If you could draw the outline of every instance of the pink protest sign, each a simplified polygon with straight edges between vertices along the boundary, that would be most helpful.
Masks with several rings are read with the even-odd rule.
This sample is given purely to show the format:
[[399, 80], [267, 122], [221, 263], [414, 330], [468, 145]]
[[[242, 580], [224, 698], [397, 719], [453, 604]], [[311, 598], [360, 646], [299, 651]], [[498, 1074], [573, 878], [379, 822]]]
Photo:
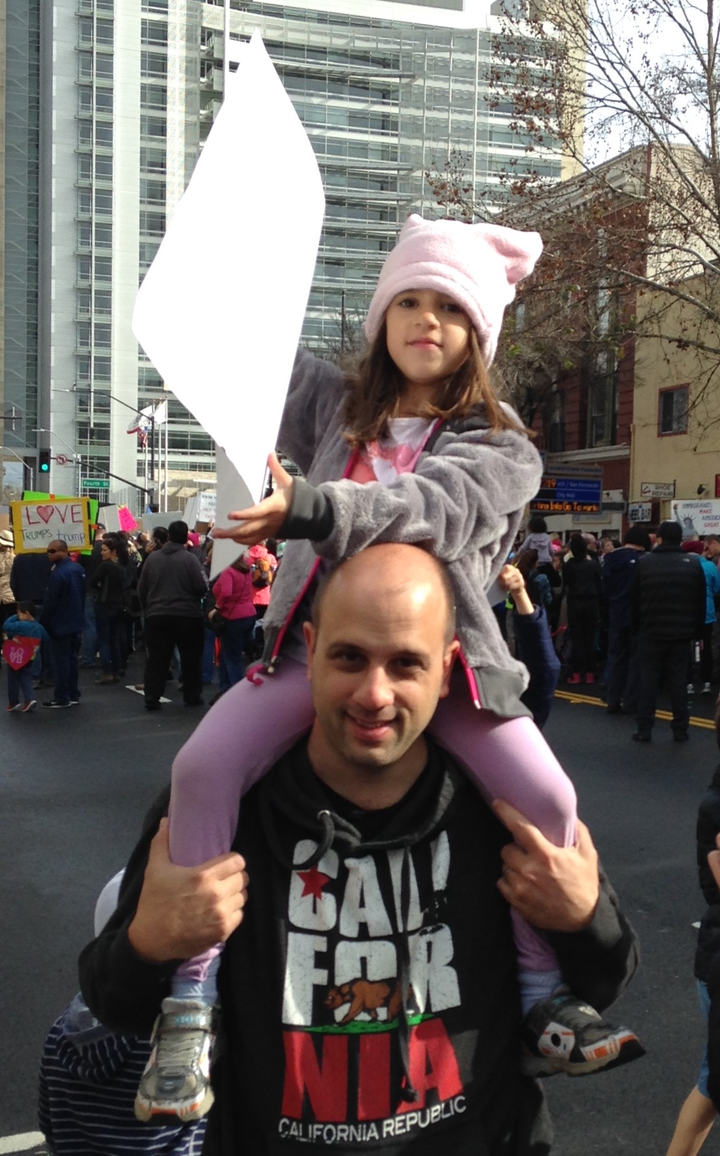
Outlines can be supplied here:
[[19, 637], [6, 641], [2, 644], [2, 655], [13, 670], [18, 670], [31, 662], [40, 643], [38, 639], [27, 637]]
[[138, 524], [133, 516], [127, 506], [120, 506], [118, 509], [118, 516], [121, 530], [125, 532], [132, 532], [138, 528]]

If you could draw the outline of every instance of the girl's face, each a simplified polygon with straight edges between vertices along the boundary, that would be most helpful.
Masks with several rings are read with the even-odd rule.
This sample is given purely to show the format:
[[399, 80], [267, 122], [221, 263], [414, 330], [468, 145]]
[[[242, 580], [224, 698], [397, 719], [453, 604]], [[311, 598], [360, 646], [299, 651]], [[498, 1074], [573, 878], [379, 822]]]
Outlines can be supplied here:
[[471, 323], [468, 317], [452, 298], [433, 289], [405, 290], [393, 299], [386, 313], [387, 345], [388, 353], [408, 384], [431, 385], [449, 377], [463, 364], [468, 355]]

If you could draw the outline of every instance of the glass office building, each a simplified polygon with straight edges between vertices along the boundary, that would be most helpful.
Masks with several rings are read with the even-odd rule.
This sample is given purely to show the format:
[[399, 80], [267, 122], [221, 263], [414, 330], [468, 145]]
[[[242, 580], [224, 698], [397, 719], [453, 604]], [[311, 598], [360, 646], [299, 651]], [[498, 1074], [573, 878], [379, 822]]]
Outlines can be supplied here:
[[[163, 396], [163, 385], [136, 345], [130, 326], [136, 289], [157, 248], [221, 102], [225, 56], [233, 67], [239, 55], [236, 43], [259, 31], [315, 148], [327, 194], [326, 218], [304, 331], [307, 343], [323, 352], [355, 337], [382, 262], [408, 213], [438, 214], [425, 173], [442, 170], [451, 149], [467, 158], [467, 174], [477, 193], [492, 192], [509, 160], [525, 165], [524, 142], [512, 131], [510, 109], [488, 107], [488, 81], [498, 20], [486, 0], [295, 0], [286, 3], [180, 0], [0, 0], [7, 10], [5, 60], [6, 135], [0, 175], [6, 191], [4, 305], [2, 295], [3, 407], [14, 404], [17, 420], [6, 422], [5, 447], [33, 467], [38, 446], [52, 449], [51, 487], [58, 492], [83, 491], [105, 499], [110, 494], [139, 509], [141, 495], [129, 483], [145, 484], [146, 454], [126, 431], [135, 410]], [[208, 438], [170, 394], [169, 455], [171, 506], [178, 509], [213, 467], [213, 448]], [[561, 177], [561, 158], [551, 150], [533, 154], [532, 167], [551, 179]], [[292, 197], [292, 174], [283, 172], [281, 157], [276, 172], [252, 178], [285, 181]], [[212, 232], [208, 235], [208, 318], [212, 317]], [[92, 484], [112, 473], [107, 487]]]

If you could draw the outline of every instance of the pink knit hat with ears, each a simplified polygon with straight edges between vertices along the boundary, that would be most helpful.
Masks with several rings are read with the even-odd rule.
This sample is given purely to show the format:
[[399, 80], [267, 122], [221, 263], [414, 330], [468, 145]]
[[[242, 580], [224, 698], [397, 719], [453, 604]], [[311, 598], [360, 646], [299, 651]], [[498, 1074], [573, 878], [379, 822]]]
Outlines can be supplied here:
[[394, 247], [383, 265], [364, 325], [366, 335], [370, 341], [375, 339], [390, 302], [399, 292], [429, 288], [450, 296], [469, 316], [477, 335], [485, 363], [488, 367], [493, 361], [505, 309], [515, 296], [515, 285], [531, 273], [544, 247], [540, 235], [485, 223], [472, 225], [448, 219], [428, 221], [413, 213], [407, 220]]

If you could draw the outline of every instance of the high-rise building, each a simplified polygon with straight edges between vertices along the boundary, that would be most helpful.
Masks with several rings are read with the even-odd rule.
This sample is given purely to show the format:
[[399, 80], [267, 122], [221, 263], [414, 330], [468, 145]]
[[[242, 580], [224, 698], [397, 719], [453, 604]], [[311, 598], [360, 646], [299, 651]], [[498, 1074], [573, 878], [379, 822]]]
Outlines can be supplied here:
[[[0, 0], [0, 51], [5, 34], [5, 140], [0, 159], [0, 190], [4, 190], [5, 271], [0, 294], [3, 411], [8, 478], [14, 461], [33, 465], [39, 447], [52, 450], [51, 486], [57, 493], [77, 490], [138, 505], [149, 469], [148, 454], [126, 431], [135, 411], [164, 396], [163, 384], [139, 350], [129, 327], [137, 286], [155, 253], [222, 99], [223, 68], [234, 67], [240, 54], [236, 42], [259, 30], [315, 149], [327, 193], [327, 213], [304, 330], [305, 339], [320, 350], [352, 340], [387, 252], [409, 212], [437, 213], [426, 174], [443, 168], [451, 150], [466, 157], [468, 178], [478, 191], [492, 190], [509, 159], [525, 164], [524, 142], [512, 131], [510, 109], [488, 105], [488, 82], [498, 19], [487, 0], [288, 0], [284, 3], [214, 0]], [[213, 464], [213, 444], [170, 394], [169, 467], [173, 508], [198, 489]], [[284, 181], [292, 197], [292, 179], [279, 158], [275, 172], [253, 174], [261, 212], [263, 182]], [[550, 179], [561, 176], [561, 157], [550, 148], [531, 163]], [[213, 234], [209, 211], [207, 323], [211, 337]]]

